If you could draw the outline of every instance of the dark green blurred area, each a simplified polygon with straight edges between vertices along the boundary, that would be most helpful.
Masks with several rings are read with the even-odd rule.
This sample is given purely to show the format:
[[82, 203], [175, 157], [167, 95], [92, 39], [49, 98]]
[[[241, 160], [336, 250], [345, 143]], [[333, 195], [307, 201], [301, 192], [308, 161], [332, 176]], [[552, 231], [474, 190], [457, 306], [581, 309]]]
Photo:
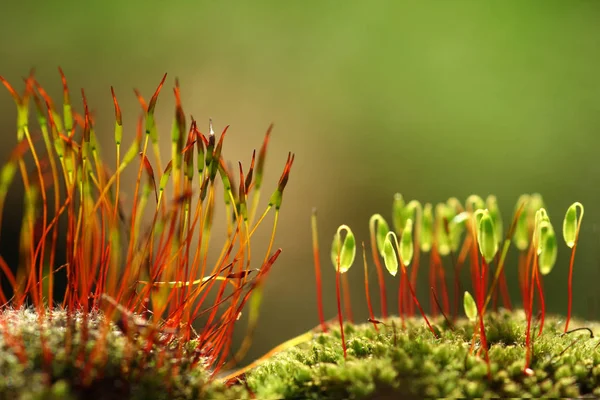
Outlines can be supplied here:
[[[113, 111], [109, 88], [113, 85], [122, 104], [129, 141], [133, 138], [135, 121], [140, 110], [132, 91], [136, 86], [148, 99], [165, 71], [169, 81], [157, 108], [165, 148], [170, 148], [168, 133], [173, 116], [172, 83], [179, 76], [185, 111], [201, 122], [213, 118], [218, 128], [232, 124], [227, 144], [230, 155], [248, 164], [252, 149], [257, 148], [270, 121], [276, 123], [267, 164], [266, 191], [272, 190], [290, 150], [297, 156], [285, 196], [276, 245], [284, 249], [266, 287], [260, 327], [249, 358], [255, 358], [278, 343], [318, 324], [310, 236], [310, 210], [318, 207], [323, 260], [326, 315], [335, 317], [334, 274], [328, 255], [331, 237], [340, 223], [350, 224], [359, 240], [367, 240], [367, 220], [375, 211], [390, 217], [392, 196], [399, 191], [407, 198], [436, 203], [454, 195], [464, 200], [469, 194], [497, 194], [506, 223], [521, 192], [542, 192], [555, 226], [559, 229], [565, 210], [576, 199], [587, 206], [575, 273], [575, 312], [582, 317], [599, 317], [597, 286], [600, 276], [597, 223], [600, 218], [598, 148], [600, 141], [600, 1], [412, 2], [319, 2], [315, 1], [231, 2], [104, 1], [92, 2], [4, 1], [0, 21], [0, 74], [16, 85], [35, 66], [37, 78], [57, 99], [61, 92], [57, 65], [66, 72], [74, 99], [82, 86], [96, 114], [98, 132], [107, 148], [112, 145]], [[561, 244], [558, 265], [545, 282], [549, 311], [566, 313], [566, 283], [569, 250]], [[16, 143], [14, 123], [16, 112], [7, 91], [0, 96], [3, 159]], [[360, 263], [349, 272], [356, 318], [367, 318]], [[513, 267], [508, 274], [514, 301], [518, 303], [516, 273]], [[390, 307], [395, 310], [396, 281], [389, 277]], [[426, 269], [419, 294], [427, 304]], [[10, 206], [16, 211], [21, 200], [16, 196]], [[265, 225], [262, 240], [269, 234]]]

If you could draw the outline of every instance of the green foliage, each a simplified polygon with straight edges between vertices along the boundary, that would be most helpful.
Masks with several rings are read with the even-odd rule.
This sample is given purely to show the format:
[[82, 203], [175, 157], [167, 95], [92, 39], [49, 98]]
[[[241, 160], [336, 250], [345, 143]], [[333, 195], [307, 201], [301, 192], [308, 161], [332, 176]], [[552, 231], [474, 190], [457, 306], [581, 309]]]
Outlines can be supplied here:
[[[500, 312], [485, 316], [486, 331], [490, 346], [491, 378], [488, 378], [484, 360], [474, 354], [481, 345], [477, 341], [472, 354], [469, 349], [474, 327], [467, 319], [458, 320], [453, 330], [444, 329], [444, 320], [440, 319], [433, 321], [440, 332], [440, 338], [436, 340], [429, 332], [421, 319], [408, 319], [406, 329], [402, 329], [399, 319], [388, 319], [377, 333], [371, 324], [357, 325], [345, 324], [349, 357], [344, 362], [339, 331], [332, 325], [330, 333], [315, 333], [311, 341], [281, 352], [246, 374], [247, 385], [258, 399], [290, 398], [299, 399], [325, 399], [465, 397], [577, 397], [600, 394], [600, 352], [596, 351], [600, 338], [590, 338], [586, 331], [575, 332], [570, 335], [561, 335], [562, 320], [555, 318], [547, 318], [547, 327], [534, 344], [533, 364], [534, 374], [528, 377], [523, 373], [525, 349], [525, 315], [521, 312]], [[600, 330], [600, 325], [587, 323], [594, 332]]]

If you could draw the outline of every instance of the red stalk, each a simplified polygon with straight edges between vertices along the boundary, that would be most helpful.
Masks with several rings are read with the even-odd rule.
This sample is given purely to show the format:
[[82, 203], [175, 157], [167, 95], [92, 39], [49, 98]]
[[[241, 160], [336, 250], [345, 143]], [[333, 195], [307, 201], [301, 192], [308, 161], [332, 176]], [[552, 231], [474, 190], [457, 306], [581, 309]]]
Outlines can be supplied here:
[[581, 221], [581, 217], [578, 222], [574, 245], [573, 244], [570, 260], [569, 272], [568, 283], [568, 309], [564, 332], [567, 333], [569, 324], [571, 318], [572, 308], [572, 287], [573, 273], [574, 261], [576, 252], [579, 233]]
[[[535, 271], [537, 268], [537, 257], [533, 257], [533, 262], [531, 274], [531, 281], [529, 289], [529, 300], [527, 310], [527, 319], [526, 342], [526, 361], [524, 371], [528, 371], [531, 360], [532, 350], [530, 329], [531, 331], [531, 322], [533, 309], [534, 293], [534, 285]], [[534, 246], [533, 244], [530, 248], [530, 253]]]
[[387, 305], [387, 297], [386, 293], [384, 276], [382, 266], [379, 259], [376, 248], [376, 242], [374, 234], [371, 234], [371, 245], [372, 257], [374, 261], [376, 268], [378, 276], [378, 281], [380, 293], [381, 309], [382, 316], [385, 320], [388, 316]]
[[341, 278], [342, 280], [342, 291], [344, 303], [344, 308], [347, 315], [348, 320], [353, 323], [354, 322], [353, 315], [351, 307], [351, 303], [350, 290], [347, 274], [343, 274]]
[[[431, 325], [420, 304], [418, 300], [411, 284], [410, 285], [410, 281], [406, 280], [411, 295], [413, 300], [417, 306], [429, 329], [436, 338], [438, 338], [438, 336]], [[404, 264], [401, 265], [402, 269], [402, 275], [406, 277], [406, 269], [404, 265]]]
[[480, 331], [483, 351], [485, 351], [485, 359], [486, 361], [488, 378], [491, 379], [491, 365], [489, 356], [489, 352], [485, 330], [483, 318], [483, 309], [485, 296], [486, 278], [488, 267], [485, 257], [481, 262], [480, 291], [478, 306], [479, 318]]
[[540, 325], [538, 334], [538, 338], [542, 334], [545, 318], [545, 313], [546, 309], [545, 304], [545, 297], [543, 292], [543, 288], [542, 279], [540, 275], [539, 271], [535, 270], [535, 280], [538, 291], [538, 295], [540, 302], [541, 316], [540, 321]]
[[[343, 318], [341, 305], [340, 286], [340, 252], [338, 252], [337, 266], [336, 275], [336, 294], [338, 314], [338, 320], [340, 327], [342, 345], [344, 357], [346, 360], [347, 356], [347, 351], [345, 341], [344, 331], [343, 324]], [[340, 248], [341, 251], [341, 245]]]
[[366, 298], [369, 314], [369, 320], [373, 323], [374, 329], [378, 332], [378, 325], [375, 319], [373, 310], [371, 300], [369, 289], [368, 270], [366, 256], [365, 245], [363, 241], [362, 244], [363, 254], [364, 274], [365, 290]]
[[316, 281], [317, 297], [317, 303], [319, 319], [321, 328], [322, 328], [323, 332], [327, 332], [327, 325], [326, 325], [323, 311], [322, 294], [322, 281], [321, 277], [320, 256], [318, 244], [317, 226], [316, 213], [316, 209], [313, 209], [313, 212], [311, 220], [312, 224], [312, 237], [313, 253], [315, 272]]

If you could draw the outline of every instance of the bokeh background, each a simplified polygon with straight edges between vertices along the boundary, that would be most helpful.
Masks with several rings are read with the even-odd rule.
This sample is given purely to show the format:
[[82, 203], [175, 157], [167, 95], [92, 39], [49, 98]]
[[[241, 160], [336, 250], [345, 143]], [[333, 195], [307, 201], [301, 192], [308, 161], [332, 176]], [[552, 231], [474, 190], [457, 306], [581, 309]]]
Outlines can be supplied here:
[[[325, 312], [328, 317], [335, 317], [334, 272], [327, 253], [333, 232], [342, 222], [351, 225], [359, 240], [367, 240], [368, 217], [377, 212], [390, 217], [393, 194], [436, 203], [454, 195], [464, 200], [470, 194], [497, 194], [506, 224], [520, 193], [541, 192], [557, 228], [568, 205], [577, 200], [587, 206], [575, 274], [575, 314], [591, 318], [599, 316], [597, 289], [600, 276], [598, 220], [600, 203], [598, 149], [600, 138], [600, 1], [409, 2], [397, 1], [276, 1], [252, 2], [64, 1], [4, 0], [0, 20], [0, 74], [17, 85], [33, 66], [37, 77], [50, 93], [60, 97], [59, 64], [67, 74], [74, 99], [82, 86], [97, 116], [97, 131], [108, 146], [112, 145], [113, 113], [109, 87], [113, 85], [120, 99], [131, 141], [139, 107], [131, 89], [136, 87], [148, 98], [166, 71], [169, 85], [180, 78], [185, 111], [206, 124], [211, 116], [217, 129], [231, 125], [227, 146], [230, 158], [248, 163], [252, 149], [259, 147], [268, 124], [274, 122], [265, 191], [271, 192], [290, 150], [297, 156], [284, 200], [276, 244], [284, 250], [266, 285], [260, 325], [248, 359], [255, 358], [280, 342], [318, 324], [311, 246], [310, 217], [312, 207], [318, 207], [323, 263]], [[566, 313], [566, 282], [569, 251], [562, 243], [557, 267], [545, 281], [549, 311]], [[0, 93], [0, 157], [5, 158], [15, 143], [15, 109], [8, 92]], [[3, 255], [14, 252], [20, 200], [17, 192], [11, 194], [1, 244]], [[165, 147], [170, 148], [168, 134], [172, 120], [173, 98], [166, 89], [158, 103], [158, 119]], [[356, 318], [367, 318], [360, 266], [349, 272]], [[516, 275], [508, 266], [513, 299], [517, 302]], [[393, 294], [398, 283], [389, 276], [388, 287]], [[427, 286], [418, 287], [427, 304]]]

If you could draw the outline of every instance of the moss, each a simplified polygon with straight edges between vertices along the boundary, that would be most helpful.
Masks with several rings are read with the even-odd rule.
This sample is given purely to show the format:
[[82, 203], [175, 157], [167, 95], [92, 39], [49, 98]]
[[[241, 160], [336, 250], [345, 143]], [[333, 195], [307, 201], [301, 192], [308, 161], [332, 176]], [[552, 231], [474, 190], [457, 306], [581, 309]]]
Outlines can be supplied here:
[[[600, 392], [600, 354], [597, 349], [600, 339], [590, 337], [585, 330], [562, 336], [562, 319], [548, 317], [543, 335], [535, 339], [532, 365], [533, 373], [529, 377], [523, 373], [525, 362], [525, 320], [522, 312], [500, 312], [486, 317], [486, 331], [490, 340], [491, 378], [484, 360], [476, 354], [481, 344], [476, 340], [473, 352], [469, 352], [473, 331], [472, 323], [460, 319], [452, 330], [440, 319], [433, 321], [440, 334], [436, 339], [420, 319], [407, 319], [405, 329], [398, 319], [389, 319], [376, 331], [371, 324], [346, 325], [348, 358], [344, 360], [339, 331], [333, 325], [329, 333], [314, 333], [311, 340], [276, 354], [245, 375], [245, 382], [227, 387], [217, 380], [210, 379], [209, 371], [202, 367], [192, 367], [189, 360], [193, 354], [194, 340], [185, 346], [183, 354], [178, 358], [170, 347], [154, 347], [149, 351], [143, 351], [116, 326], [112, 326], [107, 338], [105, 362], [94, 363], [92, 378], [88, 383], [81, 382], [82, 370], [81, 354], [88, 357], [99, 336], [98, 328], [102, 319], [101, 314], [92, 314], [88, 322], [89, 338], [83, 344], [80, 314], [76, 314], [71, 347], [82, 351], [65, 351], [67, 326], [65, 311], [57, 310], [40, 325], [35, 311], [25, 309], [1, 311], [0, 320], [6, 325], [8, 335], [0, 335], [0, 376], [0, 398], [31, 399], [124, 398], [137, 399], [248, 399], [254, 397], [260, 399], [367, 399], [445, 397], [565, 397], [598, 396]], [[27, 352], [27, 361], [24, 365], [5, 338], [19, 334]], [[46, 339], [52, 354], [52, 365], [44, 367], [40, 337]], [[574, 321], [574, 326], [586, 326], [597, 332], [600, 324]]]
[[[402, 326], [398, 319], [390, 319], [376, 331], [371, 324], [345, 325], [348, 356], [344, 361], [339, 332], [333, 325], [329, 333], [315, 333], [312, 340], [277, 354], [245, 375], [246, 386], [260, 399], [283, 398], [303, 399], [366, 398], [480, 397], [576, 397], [597, 395], [600, 384], [600, 355], [596, 350], [600, 338], [591, 338], [586, 330], [562, 336], [563, 321], [557, 317], [547, 318], [543, 334], [535, 338], [531, 368], [535, 372], [530, 376], [524, 375], [525, 357], [525, 318], [522, 312], [511, 313], [504, 311], [486, 316], [486, 331], [490, 343], [491, 375], [484, 360], [476, 355], [481, 345], [477, 340], [473, 352], [469, 352], [473, 331], [472, 323], [465, 320], [458, 320], [453, 331], [441, 320], [434, 321], [440, 333], [439, 338], [435, 338], [420, 319], [407, 319], [405, 329], [393, 328]], [[573, 326], [586, 326], [595, 331], [599, 330], [600, 324], [576, 321]]]
[[[181, 358], [176, 356], [172, 348], [155, 345], [148, 351], [141, 351], [141, 339], [128, 339], [117, 326], [112, 325], [106, 340], [105, 359], [93, 363], [90, 382], [82, 382], [84, 366], [101, 334], [99, 329], [103, 316], [97, 313], [89, 314], [88, 326], [89, 332], [88, 338], [84, 340], [82, 334], [82, 319], [80, 313], [74, 313], [70, 352], [66, 350], [68, 330], [66, 312], [59, 309], [47, 314], [40, 325], [38, 314], [29, 309], [13, 310], [0, 311], [0, 321], [6, 330], [0, 335], [0, 387], [0, 399], [66, 399], [83, 398], [87, 400], [120, 398], [143, 399], [190, 399], [206, 397], [218, 397], [226, 390], [223, 386], [209, 379], [209, 373], [202, 367], [193, 367], [187, 360], [194, 346], [188, 346]], [[11, 336], [20, 338], [27, 355], [25, 363], [21, 362], [13, 344], [6, 342]], [[44, 364], [41, 341], [43, 336], [52, 355], [51, 365]], [[240, 389], [229, 389], [228, 394], [234, 393]], [[164, 357], [162, 364], [158, 363], [160, 357]], [[173, 373], [177, 368], [180, 373]]]

